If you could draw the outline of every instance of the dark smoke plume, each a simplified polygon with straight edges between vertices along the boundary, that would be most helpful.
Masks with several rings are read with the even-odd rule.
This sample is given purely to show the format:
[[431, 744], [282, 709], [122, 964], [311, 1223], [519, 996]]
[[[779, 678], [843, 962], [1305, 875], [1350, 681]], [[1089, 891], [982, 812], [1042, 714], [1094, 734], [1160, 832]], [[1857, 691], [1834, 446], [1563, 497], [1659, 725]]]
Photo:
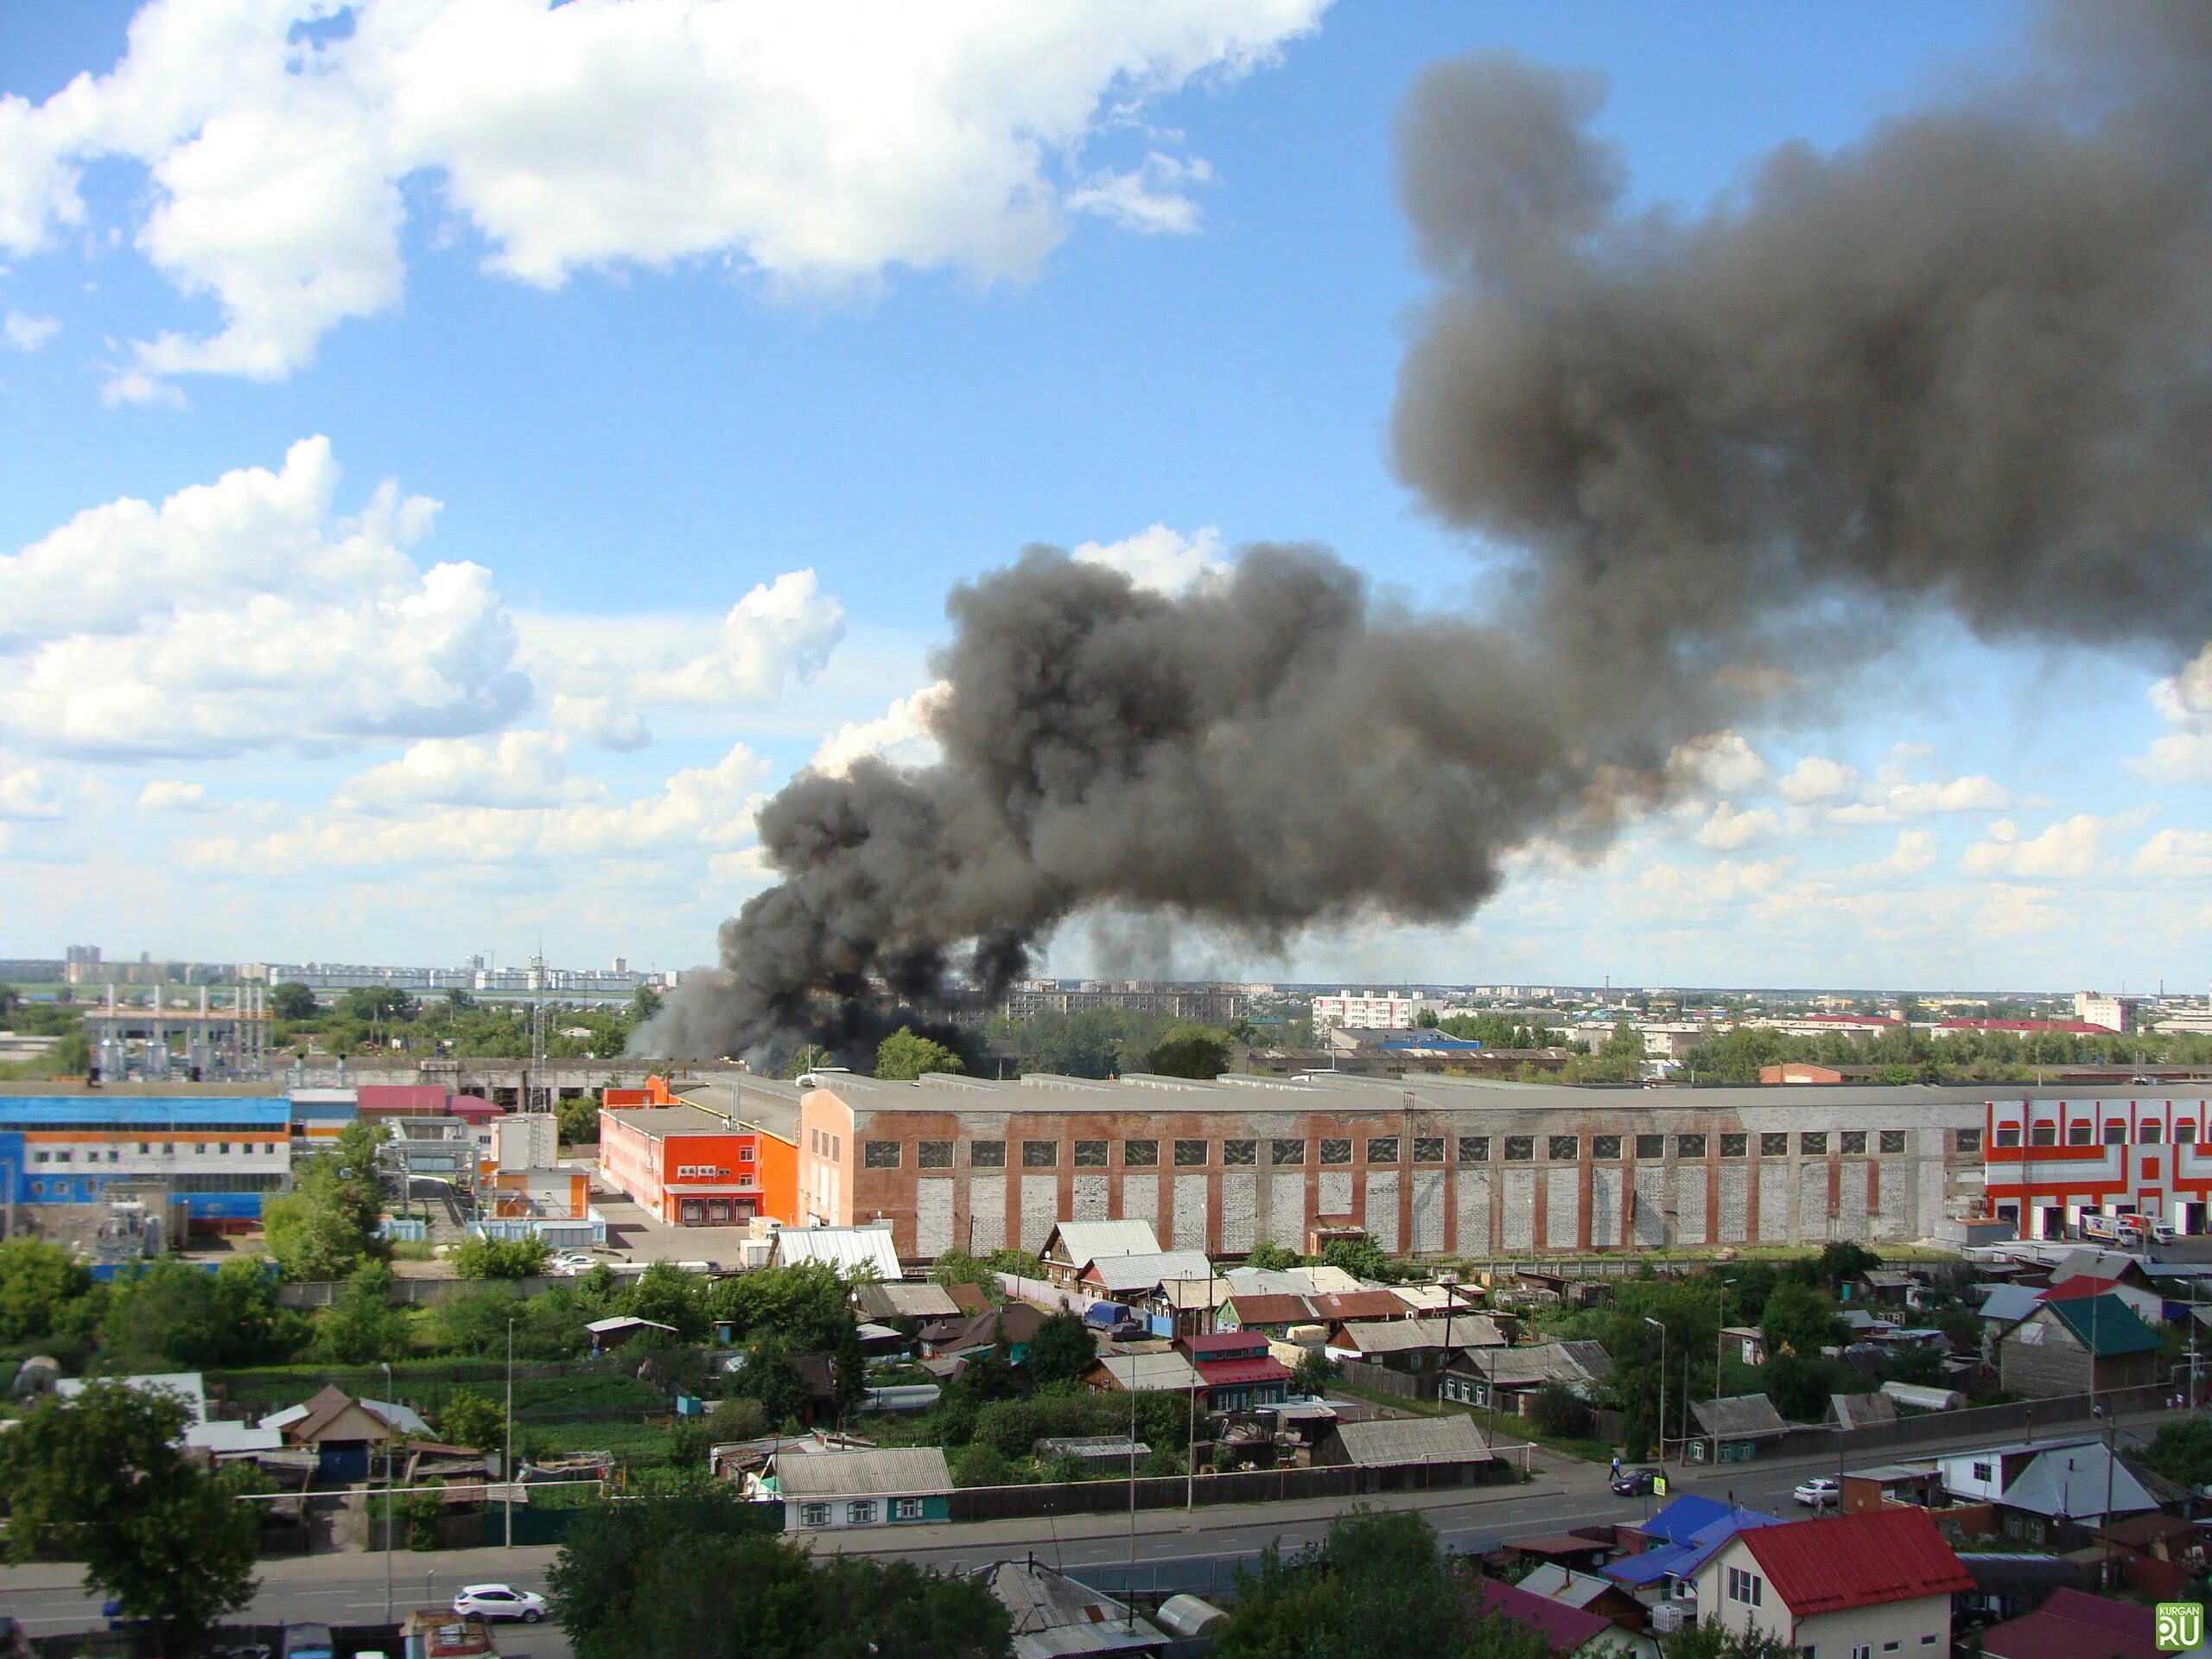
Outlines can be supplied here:
[[1923, 614], [1950, 613], [1983, 638], [2191, 650], [2212, 635], [2212, 7], [2104, 0], [2050, 12], [2031, 71], [2007, 86], [1886, 124], [1835, 155], [1781, 149], [1733, 196], [1693, 218], [1626, 209], [1620, 157], [1590, 130], [1596, 83], [1492, 54], [1436, 66], [1418, 81], [1401, 117], [1401, 189], [1437, 293], [1403, 367], [1393, 431], [1398, 468], [1433, 511], [1519, 567], [1495, 619], [1409, 617], [1376, 604], [1355, 572], [1316, 548], [1251, 547], [1227, 577], [1171, 598], [1045, 549], [953, 593], [937, 766], [798, 778], [762, 813], [764, 851], [784, 879], [722, 928], [721, 979], [677, 1001], [645, 1038], [661, 1053], [774, 1052], [817, 1039], [860, 1060], [887, 1020], [944, 1014], [1019, 976], [1059, 922], [1101, 906], [1179, 915], [1277, 944], [1312, 925], [1379, 913], [1423, 923], [1461, 918], [1496, 891], [1503, 858], [1539, 836], [1599, 843], [1619, 817], [1681, 785], [1681, 747], [1761, 707], [1787, 669], [1802, 683], [1871, 655]]

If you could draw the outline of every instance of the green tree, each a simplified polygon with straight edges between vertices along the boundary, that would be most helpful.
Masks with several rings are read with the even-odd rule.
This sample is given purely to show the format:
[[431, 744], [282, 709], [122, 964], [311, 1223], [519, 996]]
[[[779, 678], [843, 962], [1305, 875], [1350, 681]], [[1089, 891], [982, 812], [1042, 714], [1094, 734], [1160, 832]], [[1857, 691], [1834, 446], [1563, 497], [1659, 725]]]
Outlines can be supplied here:
[[2156, 1471], [2193, 1489], [2212, 1483], [2212, 1417], [2196, 1415], [2161, 1426], [2141, 1459]]
[[1792, 1281], [1778, 1284], [1766, 1301], [1760, 1325], [1770, 1356], [1789, 1351], [1810, 1358], [1819, 1358], [1822, 1346], [1839, 1344], [1844, 1337], [1835, 1303], [1824, 1291]]
[[1228, 1071], [1231, 1046], [1227, 1033], [1198, 1025], [1183, 1025], [1173, 1027], [1146, 1057], [1145, 1070], [1158, 1075], [1210, 1080]]
[[1553, 1382], [1537, 1389], [1529, 1404], [1529, 1420], [1539, 1431], [1560, 1438], [1574, 1438], [1588, 1434], [1593, 1423], [1588, 1404], [1567, 1385]]
[[807, 1044], [800, 1046], [791, 1056], [783, 1067], [782, 1075], [785, 1080], [794, 1080], [800, 1077], [836, 1064], [835, 1059], [830, 1050], [818, 1044]]
[[1689, 1622], [1660, 1639], [1661, 1659], [1799, 1659], [1802, 1650], [1779, 1637], [1758, 1628], [1740, 1631], [1730, 1630], [1717, 1621]]
[[289, 1279], [325, 1281], [346, 1278], [362, 1261], [384, 1256], [389, 1249], [377, 1232], [385, 1199], [377, 1166], [377, 1150], [386, 1134], [382, 1125], [359, 1118], [341, 1130], [334, 1152], [309, 1156], [294, 1167], [290, 1189], [264, 1205], [264, 1229], [269, 1249]]
[[578, 1659], [660, 1659], [670, 1653], [705, 1659], [996, 1659], [1011, 1652], [1008, 1618], [982, 1580], [968, 1575], [939, 1576], [907, 1564], [843, 1555], [815, 1556], [802, 1547], [748, 1528], [743, 1505], [712, 1489], [695, 1489], [660, 1503], [602, 1504], [573, 1530], [550, 1575], [550, 1601]]
[[83, 1335], [97, 1321], [102, 1297], [88, 1269], [69, 1251], [50, 1243], [30, 1237], [0, 1242], [0, 1342], [15, 1343], [40, 1340], [54, 1335]]
[[1761, 1379], [1764, 1391], [1782, 1415], [1793, 1421], [1811, 1422], [1824, 1417], [1832, 1388], [1832, 1368], [1816, 1354], [1808, 1356], [1795, 1351], [1777, 1354], [1764, 1367]]
[[1281, 1244], [1269, 1243], [1258, 1245], [1247, 1257], [1244, 1266], [1255, 1269], [1281, 1271], [1297, 1267], [1300, 1263], [1300, 1257], [1297, 1252]]
[[992, 1445], [978, 1442], [963, 1447], [954, 1459], [950, 1471], [956, 1486], [964, 1488], [1013, 1484], [1019, 1477], [1011, 1461]]
[[1334, 1267], [1363, 1280], [1388, 1280], [1392, 1274], [1388, 1257], [1371, 1236], [1363, 1233], [1355, 1237], [1333, 1239], [1321, 1250], [1320, 1265]]
[[404, 1312], [391, 1304], [388, 1292], [393, 1278], [388, 1265], [372, 1260], [355, 1268], [331, 1307], [315, 1325], [312, 1349], [316, 1358], [337, 1363], [362, 1364], [391, 1358], [406, 1351], [408, 1323]]
[[950, 1047], [903, 1027], [881, 1041], [876, 1052], [874, 1075], [880, 1079], [912, 1080], [931, 1072], [960, 1072], [965, 1070], [960, 1057]]
[[416, 1002], [408, 994], [391, 986], [358, 988], [346, 991], [339, 1000], [338, 1011], [347, 1018], [365, 1023], [404, 1021], [413, 1018], [416, 1011]]
[[766, 1433], [768, 1427], [766, 1414], [760, 1402], [751, 1398], [732, 1397], [717, 1402], [704, 1419], [712, 1444], [724, 1444], [753, 1440]]
[[438, 1433], [444, 1442], [481, 1451], [497, 1450], [503, 1446], [507, 1426], [505, 1413], [499, 1403], [471, 1389], [461, 1389], [450, 1395], [438, 1418]]
[[1817, 1261], [1815, 1270], [1819, 1279], [1832, 1293], [1882, 1265], [1882, 1258], [1875, 1252], [1851, 1241], [1836, 1241], [1824, 1246]]
[[190, 1415], [181, 1397], [95, 1381], [72, 1402], [44, 1400], [0, 1439], [0, 1487], [7, 1495], [11, 1512], [4, 1544], [10, 1560], [29, 1561], [41, 1550], [60, 1550], [84, 1560], [86, 1589], [111, 1594], [127, 1617], [152, 1621], [160, 1652], [191, 1652], [223, 1617], [251, 1600], [257, 1523], [251, 1505], [233, 1502], [234, 1486], [202, 1473], [175, 1448]]
[[270, 995], [270, 1010], [276, 1020], [294, 1024], [312, 1022], [319, 1016], [320, 1007], [314, 992], [306, 985], [295, 982], [283, 982], [274, 987]]
[[1080, 1382], [1097, 1361], [1098, 1352], [1095, 1338], [1082, 1318], [1064, 1307], [1041, 1321], [1027, 1348], [1022, 1366], [1033, 1387], [1040, 1388]]
[[659, 988], [649, 983], [641, 983], [634, 989], [626, 1010], [628, 1022], [633, 1027], [644, 1026], [659, 1012], [663, 1002], [663, 993]]
[[455, 1246], [450, 1260], [458, 1275], [465, 1279], [520, 1280], [542, 1274], [551, 1255], [549, 1248], [541, 1238], [534, 1237], [500, 1241], [473, 1233]]
[[278, 1363], [290, 1357], [304, 1339], [307, 1327], [299, 1315], [276, 1304], [274, 1280], [262, 1263], [242, 1256], [225, 1261], [213, 1273], [175, 1259], [159, 1260], [114, 1279], [99, 1332], [109, 1363], [121, 1370], [197, 1370]]
[[849, 1287], [836, 1269], [823, 1262], [808, 1262], [759, 1270], [716, 1281], [705, 1294], [711, 1319], [730, 1323], [738, 1341], [772, 1334], [797, 1351], [826, 1351], [836, 1345], [852, 1319], [848, 1304]]
[[1421, 1654], [1452, 1659], [1547, 1659], [1550, 1649], [1541, 1634], [1524, 1626], [1480, 1614], [1466, 1580], [1439, 1549], [1434, 1533], [1418, 1512], [1373, 1511], [1361, 1508], [1337, 1517], [1321, 1547], [1287, 1560], [1276, 1545], [1266, 1548], [1257, 1573], [1237, 1573], [1238, 1600], [1228, 1620], [1217, 1629], [1214, 1652], [1224, 1659], [1385, 1659], [1386, 1655]]
[[1325, 1395], [1328, 1389], [1340, 1378], [1340, 1367], [1320, 1349], [1311, 1349], [1303, 1353], [1293, 1370], [1292, 1389], [1302, 1396], [1319, 1398]]
[[729, 1385], [735, 1395], [758, 1402], [766, 1421], [773, 1425], [803, 1421], [811, 1402], [810, 1392], [785, 1345], [778, 1338], [769, 1338], [759, 1342], [751, 1350]]
[[599, 1135], [600, 1101], [593, 1096], [584, 1096], [560, 1102], [556, 1107], [556, 1133], [560, 1141], [574, 1146], [596, 1144]]
[[695, 1343], [706, 1336], [711, 1320], [706, 1282], [698, 1275], [686, 1271], [665, 1261], [652, 1263], [639, 1277], [628, 1299], [628, 1312], [636, 1317], [671, 1326], [678, 1340]]

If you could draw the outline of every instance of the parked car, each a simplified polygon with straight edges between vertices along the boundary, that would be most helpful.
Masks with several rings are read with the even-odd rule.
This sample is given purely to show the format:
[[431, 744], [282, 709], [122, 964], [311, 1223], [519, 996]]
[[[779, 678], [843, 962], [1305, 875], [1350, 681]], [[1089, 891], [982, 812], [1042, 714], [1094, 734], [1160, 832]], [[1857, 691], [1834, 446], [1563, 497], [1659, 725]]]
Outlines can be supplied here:
[[1611, 1491], [1617, 1495], [1632, 1497], [1649, 1495], [1654, 1491], [1657, 1471], [1649, 1469], [1624, 1469], [1610, 1484]]
[[1815, 1508], [1833, 1507], [1840, 1502], [1840, 1491], [1839, 1481], [1834, 1478], [1821, 1477], [1809, 1479], [1795, 1487], [1794, 1495], [1796, 1503]]
[[588, 1272], [597, 1264], [592, 1256], [581, 1253], [570, 1252], [554, 1256], [549, 1261], [546, 1270], [551, 1276], [577, 1276]]
[[543, 1597], [503, 1584], [489, 1583], [465, 1586], [455, 1597], [451, 1606], [456, 1615], [473, 1615], [486, 1619], [514, 1619], [534, 1624], [544, 1617], [548, 1607]]

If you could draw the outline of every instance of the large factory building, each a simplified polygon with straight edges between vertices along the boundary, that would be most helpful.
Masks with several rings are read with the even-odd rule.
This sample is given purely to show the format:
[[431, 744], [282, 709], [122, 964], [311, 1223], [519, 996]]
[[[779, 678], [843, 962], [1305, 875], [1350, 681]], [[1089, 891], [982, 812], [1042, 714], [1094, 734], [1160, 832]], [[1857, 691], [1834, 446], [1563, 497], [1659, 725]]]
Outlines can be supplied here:
[[1267, 1241], [1302, 1249], [1317, 1229], [1360, 1228], [1389, 1250], [1474, 1256], [1531, 1251], [1903, 1240], [1933, 1236], [1944, 1218], [1982, 1214], [1988, 1088], [1845, 1086], [1649, 1090], [1494, 1083], [1448, 1077], [1084, 1080], [1039, 1075], [1002, 1084], [949, 1076], [891, 1083], [825, 1071], [800, 1080], [798, 1220], [836, 1224], [887, 1218], [901, 1255], [930, 1258], [949, 1249], [1038, 1248], [1058, 1219], [1144, 1218], [1173, 1246], [1236, 1256]]

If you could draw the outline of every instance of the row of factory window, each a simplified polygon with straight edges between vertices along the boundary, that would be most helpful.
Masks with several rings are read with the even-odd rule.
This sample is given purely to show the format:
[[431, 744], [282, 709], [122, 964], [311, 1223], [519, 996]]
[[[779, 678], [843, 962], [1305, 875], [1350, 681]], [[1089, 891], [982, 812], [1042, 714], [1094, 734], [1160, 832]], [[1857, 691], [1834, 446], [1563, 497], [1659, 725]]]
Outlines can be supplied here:
[[[168, 1176], [161, 1179], [172, 1192], [274, 1192], [283, 1185], [287, 1178], [279, 1173]], [[72, 1195], [73, 1181], [63, 1177], [49, 1179], [32, 1179], [26, 1183], [30, 1198], [69, 1198]], [[73, 1183], [88, 1198], [107, 1186], [110, 1176], [86, 1177]]]
[[[2065, 1145], [2075, 1147], [2127, 1144], [2130, 1139], [2126, 1123], [2116, 1121], [2103, 1123], [2101, 1135], [2097, 1125], [2086, 1119], [2067, 1123]], [[2030, 1126], [2028, 1144], [2031, 1147], [2051, 1147], [2058, 1145], [2058, 1125], [2054, 1122], [2037, 1122]], [[2139, 1122], [2133, 1139], [2138, 1145], [2159, 1145], [2164, 1141], [2164, 1126], [2157, 1121]], [[1995, 1132], [1995, 1145], [2000, 1147], [2018, 1147], [2022, 1143], [2020, 1125], [1999, 1126]], [[2173, 1144], [2193, 1144], [2196, 1140], [2197, 1125], [2192, 1121], [2179, 1121], [2172, 1126]]]
[[[78, 1160], [88, 1165], [119, 1162], [124, 1147], [111, 1146], [105, 1147], [86, 1147], [79, 1160], [71, 1148], [33, 1151], [32, 1163], [67, 1165]], [[278, 1148], [276, 1142], [209, 1143], [206, 1142], [183, 1142], [198, 1154], [231, 1155], [234, 1150], [243, 1154], [275, 1154]], [[173, 1155], [181, 1149], [177, 1142], [137, 1142], [136, 1151], [137, 1156]]]
[[[1800, 1155], [1825, 1156], [1832, 1148], [1844, 1156], [1905, 1154], [1909, 1148], [1907, 1130], [1796, 1132]], [[1173, 1167], [1209, 1167], [1217, 1144], [1223, 1166], [1256, 1166], [1261, 1142], [1256, 1139], [1179, 1139], [1171, 1142]], [[1582, 1156], [1580, 1135], [1498, 1136], [1503, 1161], [1535, 1161], [1540, 1139], [1548, 1162], [1576, 1162]], [[1721, 1158], [1748, 1158], [1754, 1136], [1741, 1131], [1717, 1135], [1687, 1133], [1671, 1136], [1677, 1160], [1703, 1160], [1715, 1141]], [[1667, 1135], [1599, 1135], [1588, 1138], [1592, 1160], [1618, 1161], [1630, 1145], [1637, 1160], [1662, 1160], [1667, 1156]], [[1050, 1139], [1019, 1142], [1021, 1167], [1053, 1168], [1060, 1163], [1062, 1143]], [[954, 1141], [923, 1141], [914, 1143], [915, 1166], [925, 1171], [953, 1167]], [[904, 1156], [904, 1142], [870, 1140], [862, 1146], [865, 1168], [898, 1168]], [[1286, 1138], [1268, 1141], [1269, 1165], [1278, 1168], [1303, 1166], [1307, 1161], [1307, 1141]], [[1159, 1140], [1123, 1141], [1122, 1166], [1130, 1168], [1157, 1167], [1161, 1159]], [[1371, 1137], [1364, 1142], [1365, 1164], [1400, 1164], [1407, 1137]], [[1078, 1139], [1072, 1143], [1072, 1165], [1078, 1168], [1109, 1166], [1109, 1141]], [[1418, 1166], [1446, 1163], [1447, 1137], [1411, 1136], [1411, 1160]], [[973, 1168], [1005, 1167], [1008, 1142], [979, 1140], [968, 1142]], [[1314, 1144], [1318, 1162], [1325, 1166], [1353, 1162], [1353, 1139], [1323, 1137]], [[1457, 1136], [1457, 1162], [1490, 1162], [1493, 1136]], [[1790, 1154], [1790, 1134], [1769, 1131], [1757, 1135], [1758, 1156], [1783, 1158]], [[1979, 1131], [1958, 1131], [1959, 1150], [1979, 1150]]]

